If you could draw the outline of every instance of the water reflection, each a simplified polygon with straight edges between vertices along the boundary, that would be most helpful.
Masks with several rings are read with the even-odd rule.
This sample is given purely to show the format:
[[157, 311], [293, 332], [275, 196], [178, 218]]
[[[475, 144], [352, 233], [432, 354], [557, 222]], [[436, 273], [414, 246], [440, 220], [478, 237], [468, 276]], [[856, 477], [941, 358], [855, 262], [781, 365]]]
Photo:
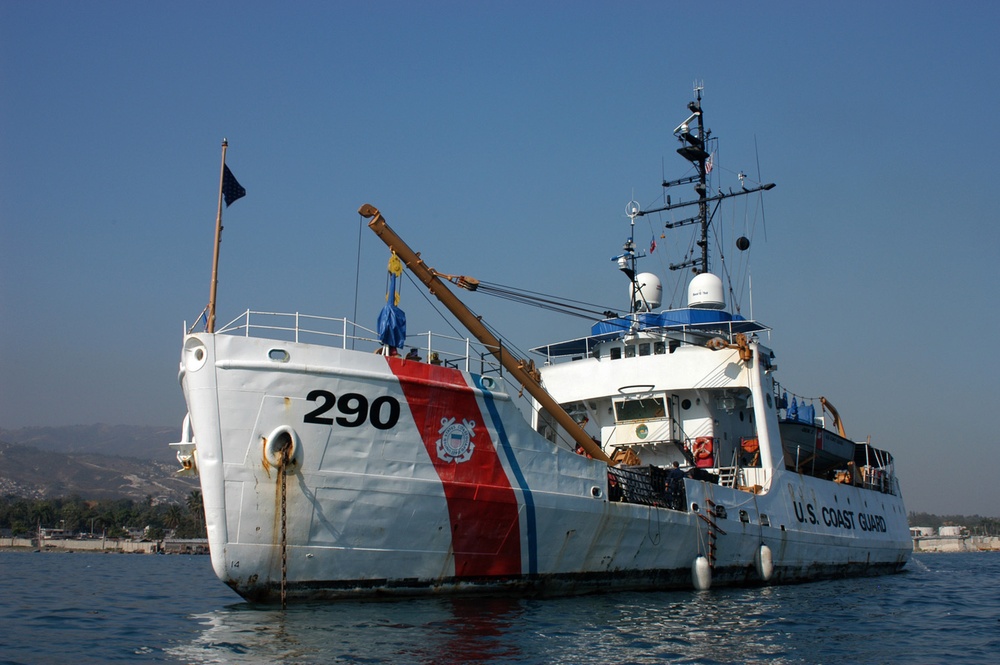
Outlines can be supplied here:
[[421, 630], [428, 638], [426, 646], [416, 646], [399, 654], [401, 662], [454, 664], [492, 662], [522, 662], [524, 655], [517, 641], [508, 638], [524, 618], [524, 609], [521, 601], [513, 598], [456, 598], [440, 602], [449, 615], [443, 620], [424, 624]]
[[[442, 598], [387, 602], [358, 602], [294, 606], [285, 611], [239, 604], [194, 617], [202, 625], [199, 634], [191, 641], [167, 651], [171, 656], [188, 663], [539, 663], [677, 662], [686, 663], [804, 663], [862, 659], [873, 654], [860, 650], [863, 640], [857, 620], [884, 611], [857, 580], [850, 586], [834, 583], [786, 587], [718, 590], [709, 592], [634, 593], [541, 600], [517, 598]], [[822, 641], [816, 639], [817, 628], [824, 630]]]
[[217, 581], [205, 557], [143, 557], [77, 554], [72, 556], [0, 553], [0, 661], [59, 663], [153, 662], [258, 664], [269, 663], [640, 663], [663, 662], [700, 663], [973, 663], [994, 662], [1000, 649], [999, 557], [994, 553], [916, 554], [908, 572], [900, 575], [758, 589], [719, 589], [708, 592], [635, 593], [545, 600], [468, 598], [291, 606], [287, 611], [244, 604]]
[[189, 663], [272, 663], [291, 662], [432, 663], [525, 662], [519, 646], [508, 639], [515, 623], [520, 622], [524, 611], [519, 599], [495, 598], [457, 598], [382, 602], [357, 602], [293, 606], [285, 610], [240, 604], [193, 617], [203, 628], [192, 642], [166, 650], [169, 655]]

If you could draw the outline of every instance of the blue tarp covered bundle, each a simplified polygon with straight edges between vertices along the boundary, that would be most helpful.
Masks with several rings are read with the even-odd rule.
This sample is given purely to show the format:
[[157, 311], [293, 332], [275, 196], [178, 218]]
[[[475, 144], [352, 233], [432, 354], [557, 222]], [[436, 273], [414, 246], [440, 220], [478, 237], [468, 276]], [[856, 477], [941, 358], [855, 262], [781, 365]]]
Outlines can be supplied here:
[[379, 338], [383, 344], [395, 348], [399, 348], [405, 345], [406, 333], [406, 319], [405, 312], [394, 305], [387, 303], [383, 308], [378, 317], [378, 328]]
[[399, 348], [405, 346], [406, 332], [406, 319], [405, 312], [394, 304], [398, 299], [397, 286], [396, 282], [397, 277], [390, 269], [390, 286], [387, 296], [387, 303], [382, 309], [378, 317], [377, 328], [379, 338], [383, 345], [395, 348]]
[[815, 409], [814, 405], [803, 402], [800, 407], [795, 397], [793, 396], [791, 403], [787, 408], [786, 413], [786, 420], [813, 424], [815, 419]]

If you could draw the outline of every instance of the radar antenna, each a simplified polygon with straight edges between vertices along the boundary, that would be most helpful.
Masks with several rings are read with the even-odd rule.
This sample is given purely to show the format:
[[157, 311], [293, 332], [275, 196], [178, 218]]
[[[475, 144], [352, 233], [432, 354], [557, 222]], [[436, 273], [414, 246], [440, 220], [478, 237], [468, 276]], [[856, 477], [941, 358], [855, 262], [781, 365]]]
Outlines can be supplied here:
[[[696, 175], [663, 182], [661, 186], [665, 189], [679, 185], [693, 183], [697, 196], [694, 200], [672, 203], [670, 196], [666, 196], [666, 206], [636, 212], [636, 216], [640, 216], [697, 205], [699, 210], [694, 216], [665, 224], [667, 229], [696, 223], [700, 225], [700, 236], [696, 243], [701, 249], [700, 256], [683, 262], [669, 265], [671, 270], [693, 267], [697, 274], [709, 272], [708, 231], [715, 212], [724, 199], [769, 190], [775, 187], [775, 183], [770, 183], [747, 187], [745, 183], [746, 175], [740, 172], [740, 191], [720, 192], [710, 196], [708, 192], [708, 175], [712, 169], [712, 157], [707, 145], [712, 132], [704, 128], [704, 119], [701, 105], [703, 85], [696, 82], [694, 91], [696, 99], [688, 104], [689, 116], [674, 129], [674, 134], [682, 145], [676, 151], [694, 165], [697, 171]], [[716, 203], [709, 213], [710, 203]]]

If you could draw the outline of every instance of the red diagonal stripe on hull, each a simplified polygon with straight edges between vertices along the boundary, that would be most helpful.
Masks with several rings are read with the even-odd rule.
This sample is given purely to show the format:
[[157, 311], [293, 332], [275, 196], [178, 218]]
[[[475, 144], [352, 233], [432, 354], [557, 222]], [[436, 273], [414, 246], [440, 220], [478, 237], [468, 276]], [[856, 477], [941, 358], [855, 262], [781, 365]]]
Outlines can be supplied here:
[[[521, 575], [521, 553], [517, 498], [495, 449], [474, 393], [458, 370], [395, 358], [387, 358], [389, 367], [398, 378], [418, 431], [442, 483], [449, 511], [456, 577]], [[471, 458], [463, 463], [439, 458], [437, 445], [441, 435], [442, 421], [474, 422], [472, 442], [475, 446]]]

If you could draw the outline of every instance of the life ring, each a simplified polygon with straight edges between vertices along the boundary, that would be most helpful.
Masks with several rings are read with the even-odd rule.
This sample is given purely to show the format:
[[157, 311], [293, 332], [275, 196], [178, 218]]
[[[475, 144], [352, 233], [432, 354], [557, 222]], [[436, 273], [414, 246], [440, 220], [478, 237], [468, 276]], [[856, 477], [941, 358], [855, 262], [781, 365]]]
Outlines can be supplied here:
[[746, 438], [742, 439], [741, 444], [742, 449], [747, 453], [752, 454], [758, 452], [759, 448], [759, 440], [755, 437], [753, 438]]
[[713, 448], [713, 437], [697, 437], [692, 446], [692, 453], [696, 459], [706, 459], [711, 457]]

